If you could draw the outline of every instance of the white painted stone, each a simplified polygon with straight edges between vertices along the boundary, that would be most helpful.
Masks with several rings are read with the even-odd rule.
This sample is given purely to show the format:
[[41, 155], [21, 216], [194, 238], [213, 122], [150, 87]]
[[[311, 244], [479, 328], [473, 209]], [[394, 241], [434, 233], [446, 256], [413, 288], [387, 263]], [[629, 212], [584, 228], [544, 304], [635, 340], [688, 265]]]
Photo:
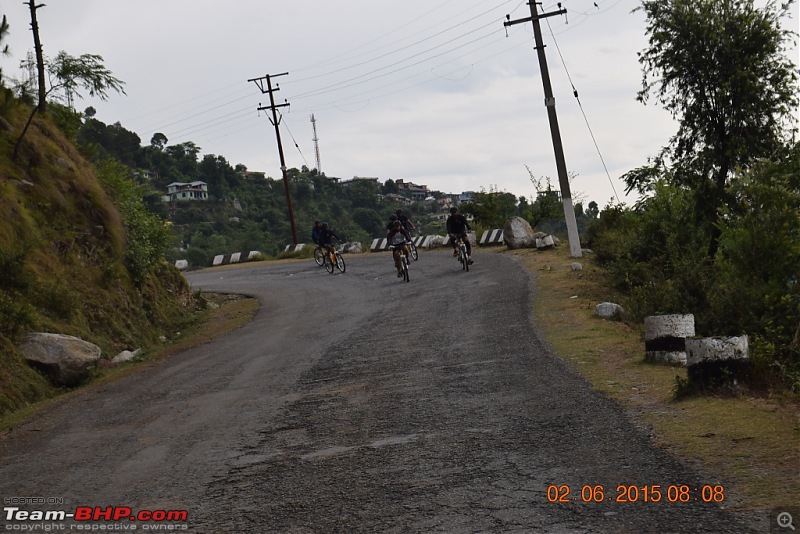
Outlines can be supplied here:
[[746, 335], [731, 337], [714, 337], [686, 339], [687, 365], [695, 365], [701, 362], [707, 361], [730, 360], [743, 360], [749, 358], [749, 343]]
[[644, 321], [645, 335], [645, 341], [666, 337], [687, 338], [695, 335], [694, 315], [690, 314], [675, 314], [671, 315], [664, 315], [645, 317]]

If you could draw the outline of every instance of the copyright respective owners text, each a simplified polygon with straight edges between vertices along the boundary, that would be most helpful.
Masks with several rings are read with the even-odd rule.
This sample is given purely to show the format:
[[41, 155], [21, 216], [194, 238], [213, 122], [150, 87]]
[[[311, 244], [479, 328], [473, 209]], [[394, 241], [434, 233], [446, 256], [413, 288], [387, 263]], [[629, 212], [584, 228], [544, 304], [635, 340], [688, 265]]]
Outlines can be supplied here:
[[2, 498], [3, 506], [0, 515], [0, 532], [40, 532], [79, 531], [107, 532], [146, 531], [167, 532], [188, 530], [188, 511], [184, 509], [137, 509], [130, 506], [113, 503], [105, 503], [101, 505], [92, 505], [56, 496], [13, 496]]
[[800, 522], [800, 506], [785, 506], [772, 509], [770, 513], [770, 533], [798, 533], [800, 528], [797, 523]]

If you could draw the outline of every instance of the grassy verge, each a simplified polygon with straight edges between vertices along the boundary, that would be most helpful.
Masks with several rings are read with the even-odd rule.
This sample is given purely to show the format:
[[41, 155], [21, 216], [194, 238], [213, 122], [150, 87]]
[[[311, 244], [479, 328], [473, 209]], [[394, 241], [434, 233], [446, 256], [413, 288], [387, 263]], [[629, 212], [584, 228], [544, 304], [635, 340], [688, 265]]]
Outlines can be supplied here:
[[[653, 432], [657, 445], [697, 466], [710, 477], [709, 483], [725, 484], [727, 506], [745, 510], [761, 510], [797, 504], [800, 494], [800, 407], [795, 401], [781, 397], [731, 397], [699, 396], [675, 400], [676, 377], [686, 378], [686, 369], [645, 363], [643, 329], [638, 325], [600, 319], [594, 313], [595, 305], [605, 301], [619, 302], [616, 294], [604, 287], [602, 272], [590, 254], [578, 259], [570, 258], [567, 246], [548, 251], [508, 251], [520, 259], [535, 276], [534, 306], [537, 324], [555, 353], [569, 363], [597, 389], [628, 409], [635, 421], [646, 426]], [[573, 262], [581, 262], [582, 270], [572, 271]]]
[[233, 331], [245, 325], [253, 318], [259, 307], [256, 299], [235, 295], [204, 293], [203, 296], [208, 303], [208, 309], [193, 326], [182, 332], [176, 333], [173, 339], [166, 342], [160, 349], [150, 351], [140, 358], [112, 367], [105, 367], [99, 370], [97, 376], [87, 385], [76, 390], [62, 392], [53, 398], [27, 406], [0, 419], [0, 434], [16, 426], [39, 410], [75, 392], [84, 390], [141, 370], [143, 366], [152, 365], [173, 354], [198, 346], [215, 338]]

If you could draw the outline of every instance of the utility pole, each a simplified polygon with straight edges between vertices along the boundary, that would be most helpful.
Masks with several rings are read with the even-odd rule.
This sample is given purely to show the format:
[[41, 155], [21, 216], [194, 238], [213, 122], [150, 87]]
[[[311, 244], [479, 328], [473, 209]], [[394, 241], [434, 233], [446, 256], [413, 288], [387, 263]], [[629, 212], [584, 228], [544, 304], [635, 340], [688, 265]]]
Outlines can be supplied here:
[[503, 23], [505, 27], [520, 23], [531, 21], [533, 25], [536, 47], [542, 78], [545, 96], [545, 105], [547, 109], [559, 180], [567, 228], [571, 254], [572, 257], [581, 257], [582, 255], [566, 166], [562, 142], [559, 129], [554, 98], [551, 85], [539, 20], [551, 16], [565, 14], [567, 9], [561, 8], [561, 3], [557, 3], [560, 10], [539, 15], [536, 6], [537, 2], [530, 0], [528, 3], [530, 7], [531, 17], [522, 19], [511, 20], [510, 15], [506, 15], [507, 21]]
[[[279, 127], [280, 120], [277, 114], [277, 108], [289, 106], [289, 103], [285, 99], [285, 103], [276, 105], [274, 101], [274, 92], [280, 90], [278, 85], [273, 89], [271, 82], [271, 78], [285, 75], [289, 73], [287, 72], [271, 76], [268, 74], [263, 77], [251, 79], [247, 82], [255, 82], [262, 94], [268, 93], [270, 98], [270, 106], [263, 106], [259, 103], [258, 111], [270, 109], [272, 113], [272, 117], [269, 121], [274, 125], [276, 135], [283, 179], [293, 242], [294, 246], [298, 244], [297, 234], [286, 167]], [[266, 90], [263, 84], [266, 79]]]
[[314, 114], [312, 113], [310, 120], [312, 124], [313, 135], [313, 139], [315, 149], [316, 165], [317, 171], [320, 176], [322, 173], [319, 148], [318, 142], [319, 140], [317, 134], [316, 126], [316, 122]]

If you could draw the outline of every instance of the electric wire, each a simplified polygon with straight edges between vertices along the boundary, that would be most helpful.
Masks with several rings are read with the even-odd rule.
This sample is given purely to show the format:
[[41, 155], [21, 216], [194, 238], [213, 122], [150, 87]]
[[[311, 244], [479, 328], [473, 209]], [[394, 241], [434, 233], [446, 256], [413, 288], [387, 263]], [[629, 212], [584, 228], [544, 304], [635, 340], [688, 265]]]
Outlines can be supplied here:
[[557, 41], [548, 21], [545, 19], [551, 32], [551, 35], [557, 51], [563, 65], [574, 94], [576, 100], [598, 154], [608, 179], [618, 203], [622, 203], [621, 202], [615, 188], [609, 172], [598, 144], [580, 100], [578, 92], [573, 82]]
[[[333, 74], [368, 64], [394, 54], [423, 43], [448, 32], [489, 13], [496, 10], [496, 7], [480, 13], [471, 18], [448, 27], [424, 38], [386, 53], [361, 62], [324, 73], [295, 80], [297, 82], [305, 81]], [[496, 23], [493, 20], [492, 22], [463, 34], [446, 42], [424, 51], [405, 59], [409, 59], [435, 49], [461, 37], [468, 35]], [[507, 0], [501, 4], [501, 6], [509, 1]], [[406, 60], [402, 60], [397, 63], [401, 63]], [[388, 65], [393, 66], [394, 64]]]
[[[308, 67], [301, 67], [293, 70], [296, 72], [310, 70], [310, 68], [318, 66], [323, 64], [328, 65], [341, 63], [333, 60], [351, 53], [379, 41], [388, 35], [394, 34], [442, 7], [452, 0], [447, 1], [419, 16], [408, 23], [387, 32], [382, 32], [380, 36], [367, 42], [355, 48], [324, 61], [318, 62]], [[437, 21], [435, 24], [421, 29], [414, 33], [400, 39], [391, 42], [377, 48], [371, 48], [366, 52], [353, 56], [349, 59], [342, 61], [347, 61], [367, 55], [376, 51], [384, 49], [400, 43], [408, 39], [427, 32], [432, 28], [436, 28], [439, 24]], [[457, 24], [448, 29], [454, 28], [485, 14], [501, 7], [505, 4], [514, 0], [505, 0], [497, 6], [465, 21]], [[468, 8], [462, 9], [462, 14], [466, 13], [485, 2], [482, 0]], [[430, 35], [417, 43], [423, 42], [435, 36]], [[394, 50], [390, 54], [398, 50]]]
[[304, 162], [306, 167], [310, 168], [307, 161], [302, 152], [299, 145], [290, 130], [287, 122], [283, 120], [284, 116], [280, 114], [279, 124], [282, 122], [293, 141]]
[[[350, 79], [339, 82], [324, 89], [312, 90], [293, 97], [293, 100], [319, 95], [331, 92], [335, 90], [344, 89], [357, 85], [356, 81], [368, 76], [379, 72], [400, 64], [414, 58], [441, 47], [458, 39], [474, 33], [494, 23], [487, 23], [487, 24], [472, 30], [464, 33], [445, 42], [401, 60], [372, 71]], [[139, 128], [140, 130], [149, 131], [166, 131], [169, 127], [192, 119], [229, 105], [249, 98], [249, 95], [245, 95], [215, 106], [210, 107], [185, 117], [178, 115], [172, 116], [172, 122], [165, 123], [161, 122], [148, 127]], [[450, 49], [448, 51], [438, 54], [404, 67], [364, 80], [365, 83], [379, 78], [391, 75], [399, 71], [408, 69], [441, 56], [447, 53], [464, 47], [486, 38], [492, 34], [487, 34], [480, 38]], [[303, 80], [309, 80], [339, 71], [331, 71], [331, 72], [296, 80], [288, 80], [284, 85], [292, 85]], [[460, 26], [454, 25], [448, 28], [448, 29], [418, 41], [415, 44], [421, 43], [445, 32]], [[215, 123], [220, 120], [217, 118], [213, 118], [206, 122], [201, 123], [198, 126], [199, 130], [207, 129], [201, 125], [209, 123]], [[492, 10], [486, 10], [464, 22], [471, 21], [490, 12]], [[340, 71], [355, 67], [367, 62], [363, 62], [356, 65], [352, 65], [338, 70]], [[178, 131], [181, 133], [191, 131], [193, 127], [190, 126]], [[390, 54], [384, 54], [378, 58], [374, 58], [368, 61], [369, 62], [386, 56]], [[510, 1], [508, 0], [498, 5], [501, 6]], [[518, 9], [522, 2], [520, 2], [514, 10]], [[203, 97], [195, 97], [193, 100]], [[402, 47], [401, 50], [409, 47]]]

